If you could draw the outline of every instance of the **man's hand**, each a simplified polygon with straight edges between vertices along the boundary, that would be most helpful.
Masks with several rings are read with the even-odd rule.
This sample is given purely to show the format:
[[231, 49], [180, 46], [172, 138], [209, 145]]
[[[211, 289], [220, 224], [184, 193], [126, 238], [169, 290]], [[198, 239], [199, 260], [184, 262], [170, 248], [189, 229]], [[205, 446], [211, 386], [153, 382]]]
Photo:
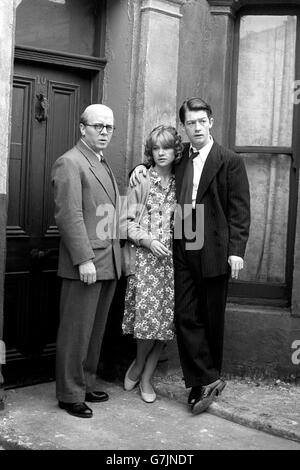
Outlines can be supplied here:
[[231, 275], [233, 279], [238, 279], [239, 272], [242, 268], [243, 270], [243, 260], [241, 257], [232, 255], [228, 257], [228, 262], [231, 267]]
[[169, 250], [168, 250], [166, 246], [158, 240], [155, 239], [151, 241], [150, 248], [151, 251], [156, 257], [161, 258], [171, 255], [173, 253]]
[[96, 269], [94, 263], [90, 260], [88, 261], [83, 263], [79, 265], [79, 270], [80, 280], [83, 282], [88, 284], [88, 285], [92, 284], [96, 282]]
[[133, 187], [137, 185], [137, 184], [141, 182], [140, 177], [142, 173], [143, 177], [146, 177], [147, 172], [147, 168], [143, 165], [138, 165], [133, 171], [130, 177], [130, 178], [129, 182], [131, 187]]

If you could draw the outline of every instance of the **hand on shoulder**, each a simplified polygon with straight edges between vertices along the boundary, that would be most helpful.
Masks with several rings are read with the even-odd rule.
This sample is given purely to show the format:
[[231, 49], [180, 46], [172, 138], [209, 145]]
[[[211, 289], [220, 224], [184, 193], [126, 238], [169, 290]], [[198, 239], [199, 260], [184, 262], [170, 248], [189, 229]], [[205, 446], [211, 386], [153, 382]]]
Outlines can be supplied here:
[[141, 176], [146, 177], [147, 173], [147, 169], [145, 165], [138, 165], [133, 171], [130, 177], [129, 183], [131, 188], [141, 183]]

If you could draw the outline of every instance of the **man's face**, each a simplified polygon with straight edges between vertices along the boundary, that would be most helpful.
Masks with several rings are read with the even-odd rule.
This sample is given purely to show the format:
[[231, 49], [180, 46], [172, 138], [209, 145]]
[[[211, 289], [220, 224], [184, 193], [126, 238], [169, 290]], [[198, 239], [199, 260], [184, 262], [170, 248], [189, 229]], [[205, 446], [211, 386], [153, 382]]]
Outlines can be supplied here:
[[213, 118], [208, 118], [206, 111], [201, 110], [197, 111], [189, 111], [189, 109], [186, 113], [184, 127], [187, 135], [191, 143], [195, 148], [199, 150], [209, 142], [210, 130], [213, 124]]
[[[107, 147], [111, 139], [113, 132], [114, 121], [113, 112], [108, 108], [104, 106], [99, 105], [99, 107], [90, 110], [87, 116], [87, 124], [80, 124], [80, 128], [82, 137], [85, 142], [97, 153], [98, 153]], [[101, 130], [96, 130], [94, 126], [98, 126], [100, 129], [103, 125], [109, 128], [105, 127]]]

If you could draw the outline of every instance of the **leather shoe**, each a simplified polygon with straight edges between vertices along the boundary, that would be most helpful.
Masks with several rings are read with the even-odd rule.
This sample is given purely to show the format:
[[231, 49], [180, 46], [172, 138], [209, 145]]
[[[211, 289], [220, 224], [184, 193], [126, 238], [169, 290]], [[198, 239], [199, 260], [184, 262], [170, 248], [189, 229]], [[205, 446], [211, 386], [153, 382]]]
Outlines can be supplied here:
[[90, 402], [97, 403], [107, 401], [109, 398], [108, 394], [106, 392], [100, 391], [95, 391], [93, 392], [87, 392], [85, 396], [85, 401]]
[[216, 396], [220, 395], [222, 391], [226, 385], [226, 383], [223, 379], [219, 379], [214, 387], [202, 386], [202, 389], [200, 395], [196, 396], [194, 401], [191, 404], [191, 410], [193, 414], [197, 414], [201, 413], [207, 409], [212, 403]]
[[196, 386], [191, 389], [188, 399], [188, 405], [192, 406], [197, 401], [198, 401], [201, 396], [203, 387], [200, 385], [201, 386]]
[[60, 408], [65, 410], [68, 413], [73, 416], [81, 418], [90, 418], [93, 416], [93, 412], [84, 402], [70, 403], [63, 402], [59, 401], [58, 404]]

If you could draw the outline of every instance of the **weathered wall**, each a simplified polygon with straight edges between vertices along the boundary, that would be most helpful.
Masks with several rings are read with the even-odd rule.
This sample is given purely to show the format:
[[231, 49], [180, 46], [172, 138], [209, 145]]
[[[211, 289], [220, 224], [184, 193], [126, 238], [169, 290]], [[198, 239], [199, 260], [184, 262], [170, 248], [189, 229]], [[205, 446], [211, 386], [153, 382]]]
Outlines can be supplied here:
[[192, 0], [188, 0], [181, 8], [182, 18], [180, 24], [180, 40], [179, 61], [177, 98], [178, 108], [186, 97], [199, 96], [208, 99], [207, 95], [209, 88], [209, 77], [210, 55], [211, 19], [209, 7], [206, 1]]
[[300, 369], [299, 364], [293, 363], [292, 356], [295, 351], [292, 347], [294, 341], [300, 338], [300, 322], [291, 316], [289, 309], [275, 309], [266, 307], [250, 306], [249, 307], [230, 304], [227, 308], [226, 315], [226, 322], [224, 352], [224, 371], [236, 375], [258, 377], [278, 377], [282, 379], [300, 379]]
[[107, 153], [122, 193], [127, 183], [127, 177], [129, 170], [143, 159], [144, 141], [149, 131], [155, 126], [161, 123], [176, 125], [178, 53], [179, 41], [180, 10], [181, 0], [135, 0], [127, 1], [112, 0], [107, 3], [106, 55], [108, 62], [105, 70], [103, 102], [111, 107], [115, 112], [116, 130]]
[[187, 0], [181, 11], [183, 15], [181, 22], [180, 35], [179, 67], [177, 98], [178, 109], [187, 97], [198, 96], [211, 104], [215, 119], [212, 134], [219, 143], [226, 145], [228, 137], [229, 111], [228, 107], [229, 97], [229, 87], [227, 69], [230, 64], [233, 38], [231, 24], [233, 19], [227, 15], [212, 16], [207, 0]]
[[139, 72], [137, 77], [135, 121], [134, 138], [133, 142], [134, 148], [133, 162], [137, 165], [143, 158], [145, 140], [151, 130], [158, 125], [163, 124], [176, 126], [177, 109], [177, 77], [179, 64], [178, 59], [180, 18], [181, 20], [180, 7], [182, 2], [178, 0], [142, 0], [141, 5], [140, 42], [137, 66]]
[[[0, 339], [2, 338], [3, 324], [3, 306], [4, 284], [5, 260], [6, 215], [7, 195], [7, 176], [10, 138], [11, 100], [11, 84], [13, 61], [14, 31], [15, 13], [14, 1], [9, 0], [3, 0], [1, 5], [0, 14], [0, 133], [1, 137], [0, 144]], [[0, 385], [2, 381], [1, 370], [0, 370]]]
[[130, 158], [130, 146], [128, 137], [132, 131], [131, 126], [132, 115], [131, 90], [134, 85], [134, 73], [133, 62], [134, 48], [133, 41], [138, 31], [138, 21], [136, 1], [131, 2], [116, 0], [110, 0], [107, 4], [106, 40], [105, 55], [108, 61], [105, 69], [103, 91], [103, 102], [112, 108], [114, 112], [116, 129], [106, 154], [115, 174], [121, 192], [124, 192], [127, 183], [128, 163], [128, 158]]

